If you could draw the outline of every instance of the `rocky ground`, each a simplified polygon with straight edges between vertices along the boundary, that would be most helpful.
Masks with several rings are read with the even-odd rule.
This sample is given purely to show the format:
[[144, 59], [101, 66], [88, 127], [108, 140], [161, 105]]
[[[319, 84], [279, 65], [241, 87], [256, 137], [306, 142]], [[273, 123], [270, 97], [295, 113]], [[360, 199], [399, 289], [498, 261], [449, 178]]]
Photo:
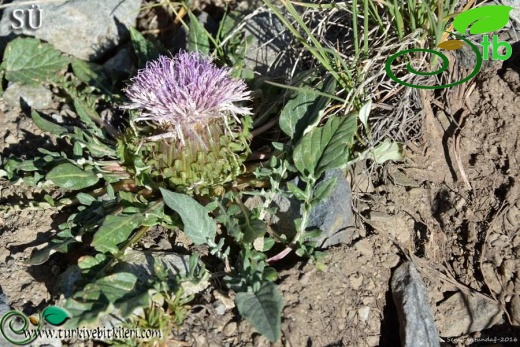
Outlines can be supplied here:
[[[508, 62], [495, 62], [472, 82], [446, 91], [448, 104], [439, 103], [439, 96], [429, 92], [422, 93], [424, 128], [421, 142], [406, 144], [406, 161], [375, 168], [364, 162], [350, 169], [348, 174], [353, 193], [353, 209], [357, 217], [356, 227], [349, 242], [329, 249], [322, 270], [314, 265], [296, 261], [281, 266], [279, 285], [284, 301], [281, 341], [273, 346], [398, 346], [400, 338], [397, 311], [390, 288], [391, 275], [402, 261], [412, 261], [425, 282], [432, 312], [444, 346], [515, 346], [520, 339], [520, 193], [518, 184], [520, 161], [520, 56], [517, 48]], [[42, 265], [28, 266], [23, 262], [51, 236], [60, 216], [36, 208], [0, 214], [0, 286], [12, 307], [29, 313], [53, 303], [56, 298], [56, 280], [68, 267], [67, 259], [56, 257]], [[247, 322], [238, 319], [231, 294], [210, 286], [199, 299], [182, 327], [175, 331], [170, 346], [269, 346], [268, 341], [254, 331]], [[27, 154], [47, 141], [27, 116], [10, 101], [2, 99], [0, 106], [0, 156]], [[0, 180], [0, 205], [12, 204], [38, 196], [38, 191]]]

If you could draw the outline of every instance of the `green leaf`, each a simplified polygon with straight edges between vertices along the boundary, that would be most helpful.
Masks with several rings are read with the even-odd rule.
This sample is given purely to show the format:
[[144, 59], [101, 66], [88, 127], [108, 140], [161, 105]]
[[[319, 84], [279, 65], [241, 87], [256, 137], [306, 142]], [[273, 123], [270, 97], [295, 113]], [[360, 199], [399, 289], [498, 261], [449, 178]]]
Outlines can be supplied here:
[[198, 51], [205, 54], [209, 54], [209, 40], [208, 35], [209, 35], [196, 16], [189, 10], [188, 13], [190, 20], [189, 24], [188, 47], [188, 51], [191, 52]]
[[16, 169], [19, 171], [29, 172], [33, 171], [37, 171], [38, 169], [35, 164], [35, 160], [27, 160], [25, 161], [20, 162], [22, 163], [17, 162], [17, 164]]
[[318, 97], [318, 95], [307, 89], [305, 89], [298, 92], [295, 97], [289, 100], [281, 111], [279, 119], [279, 123], [281, 130], [292, 138], [295, 137], [295, 133], [299, 133], [301, 135], [306, 127], [305, 120], [306, 118], [310, 118], [311, 108], [312, 105]]
[[272, 342], [277, 341], [280, 335], [281, 315], [283, 304], [282, 298], [278, 292], [275, 284], [271, 282], [265, 282], [262, 286], [256, 293], [237, 293], [235, 301], [239, 313], [251, 323], [255, 329]]
[[359, 112], [358, 117], [363, 125], [365, 129], [365, 131], [368, 131], [369, 130], [368, 125], [368, 120], [370, 113], [372, 105], [372, 101], [370, 99], [367, 103], [362, 106]]
[[288, 182], [287, 185], [287, 187], [291, 193], [293, 193], [295, 197], [299, 200], [303, 201], [307, 200], [307, 198], [305, 194], [296, 184], [292, 182]]
[[86, 171], [81, 169], [77, 166], [70, 163], [64, 163], [55, 167], [46, 175], [46, 179], [51, 180], [55, 184], [64, 189], [73, 190], [77, 190], [89, 187], [95, 184], [99, 181], [99, 177], [91, 170]]
[[272, 238], [268, 237], [264, 237], [263, 242], [263, 247], [262, 251], [265, 252], [269, 251], [275, 244], [275, 240]]
[[514, 8], [509, 6], [495, 5], [491, 6], [487, 6], [477, 7], [467, 11], [465, 11], [458, 15], [453, 22], [454, 28], [463, 35], [466, 34], [466, 30], [471, 26], [470, 30], [470, 34], [474, 35], [481, 34], [498, 30], [504, 27], [509, 22], [509, 12]]
[[32, 38], [17, 38], [9, 43], [6, 48], [4, 55], [4, 60], [6, 73], [5, 78], [12, 82], [20, 82], [26, 84], [38, 85], [51, 79], [57, 75], [60, 71], [64, 70], [69, 62], [69, 58], [63, 55], [49, 44], [40, 42], [40, 40]]
[[69, 313], [64, 309], [56, 306], [47, 306], [42, 313], [42, 316], [44, 320], [53, 325], [56, 326], [63, 324], [67, 319], [71, 317]]
[[77, 194], [76, 197], [80, 204], [88, 206], [92, 204], [92, 202], [96, 201], [96, 198], [89, 194], [80, 192], [80, 193]]
[[251, 219], [251, 215], [246, 221], [245, 217], [243, 222], [240, 226], [243, 233], [243, 243], [251, 243], [259, 237], [264, 236], [267, 231], [267, 226], [265, 222], [261, 220], [252, 218]]
[[130, 31], [132, 44], [134, 51], [138, 59], [138, 67], [141, 68], [145, 67], [146, 63], [147, 62], [155, 59], [160, 55], [154, 44], [146, 39], [139, 31], [132, 27], [130, 27]]
[[83, 157], [83, 148], [79, 142], [74, 142], [73, 149], [73, 158], [79, 158]]
[[31, 110], [31, 117], [36, 126], [41, 130], [48, 133], [58, 136], [62, 135], [63, 133], [67, 133], [67, 129], [59, 125], [47, 120], [40, 116], [40, 115], [37, 111], [33, 110]]
[[184, 227], [184, 233], [197, 245], [205, 244], [208, 239], [213, 241], [216, 235], [217, 226], [214, 220], [208, 216], [208, 213], [204, 207], [191, 197], [184, 194], [177, 193], [161, 188], [161, 192], [164, 199], [164, 203], [170, 208], [179, 214], [182, 220]]
[[134, 214], [130, 215], [120, 215], [116, 216], [110, 215], [106, 217], [103, 223], [95, 234], [91, 244], [94, 248], [100, 252], [107, 253], [105, 252], [116, 253], [120, 250], [117, 245], [127, 240], [132, 231], [139, 227], [144, 218], [143, 214]]
[[275, 269], [271, 267], [266, 267], [263, 272], [263, 279], [269, 281], [275, 281], [278, 279], [278, 275]]
[[317, 204], [319, 203], [329, 196], [331, 192], [336, 184], [337, 180], [337, 176], [334, 176], [321, 182], [316, 186], [313, 199], [312, 204]]
[[57, 252], [63, 253], [67, 253], [72, 248], [69, 246], [79, 242], [74, 238], [70, 237], [62, 240], [57, 239], [53, 239], [48, 245], [41, 249], [40, 249], [33, 254], [30, 259], [26, 260], [25, 264], [32, 265], [40, 265], [44, 263], [49, 259], [51, 255]]
[[75, 127], [75, 138], [77, 143], [81, 143], [82, 146], [86, 147], [92, 156], [97, 158], [110, 157], [115, 157], [116, 155], [115, 149], [110, 147], [102, 142], [95, 136], [90, 134], [88, 131]]
[[88, 62], [78, 59], [74, 59], [71, 64], [73, 71], [74, 75], [81, 81], [88, 85], [96, 87], [101, 90], [108, 91], [110, 87], [103, 66], [94, 63]]
[[[287, 102], [280, 114], [279, 122], [281, 130], [296, 141], [299, 140], [309, 126], [316, 126], [320, 119], [320, 111], [324, 109], [331, 98], [321, 96], [310, 89], [304, 88], [297, 92], [296, 96]], [[324, 93], [333, 93], [336, 85], [334, 79], [329, 76], [325, 82], [325, 84], [321, 92]]]
[[75, 110], [78, 116], [88, 127], [94, 134], [100, 137], [103, 137], [103, 133], [97, 124], [103, 123], [103, 121], [97, 112], [92, 108], [85, 102], [79, 98], [75, 97], [73, 102]]
[[403, 153], [402, 144], [393, 141], [386, 139], [381, 143], [370, 153], [369, 157], [379, 164], [382, 164], [389, 160], [396, 161], [400, 161], [404, 159]]
[[219, 28], [219, 38], [222, 39], [226, 38], [232, 31], [236, 28], [243, 16], [240, 12], [236, 11], [227, 11], [224, 16], [224, 17], [220, 23]]
[[354, 138], [357, 128], [357, 117], [352, 114], [345, 117], [336, 117], [329, 119], [323, 127], [314, 129], [309, 133], [305, 134], [294, 150], [293, 155], [294, 164], [301, 173], [306, 176], [318, 179], [324, 171], [340, 168], [347, 164], [350, 159], [350, 150], [354, 143]]
[[150, 298], [150, 291], [136, 290], [137, 278], [134, 274], [123, 272], [117, 272], [113, 274], [99, 279], [92, 283], [87, 284], [84, 289], [75, 293], [73, 297], [68, 299], [64, 306], [72, 316], [65, 326], [67, 328], [73, 328], [90, 323], [97, 326], [103, 314], [105, 319], [115, 316], [126, 318], [138, 308], [148, 306]]
[[82, 270], [84, 270], [92, 268], [100, 264], [106, 260], [107, 258], [104, 254], [98, 253], [94, 256], [96, 257], [90, 256], [84, 256], [79, 259], [78, 260], [78, 267]]

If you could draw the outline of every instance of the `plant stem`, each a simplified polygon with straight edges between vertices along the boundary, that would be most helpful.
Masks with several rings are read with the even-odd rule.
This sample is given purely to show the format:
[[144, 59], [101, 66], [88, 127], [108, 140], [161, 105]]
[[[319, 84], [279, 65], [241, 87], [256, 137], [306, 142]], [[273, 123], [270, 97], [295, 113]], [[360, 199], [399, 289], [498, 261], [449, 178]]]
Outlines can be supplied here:
[[306, 229], [308, 221], [310, 217], [311, 209], [312, 209], [311, 202], [313, 194], [313, 189], [315, 185], [316, 179], [309, 177], [307, 177], [308, 182], [307, 183], [305, 191], [305, 201], [303, 201], [303, 208], [301, 222], [299, 223], [299, 227], [295, 236], [292, 241], [283, 251], [272, 257], [267, 260], [268, 263], [270, 263], [281, 260], [291, 252], [291, 250], [295, 250]]

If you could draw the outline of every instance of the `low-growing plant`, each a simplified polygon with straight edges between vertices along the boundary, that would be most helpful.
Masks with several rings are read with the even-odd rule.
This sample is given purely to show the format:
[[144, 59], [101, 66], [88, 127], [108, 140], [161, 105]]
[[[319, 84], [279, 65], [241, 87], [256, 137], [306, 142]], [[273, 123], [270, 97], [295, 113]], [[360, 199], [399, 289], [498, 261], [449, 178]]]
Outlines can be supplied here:
[[[140, 70], [122, 91], [97, 65], [66, 56], [48, 44], [32, 38], [20, 38], [10, 42], [6, 49], [1, 69], [6, 81], [28, 84], [44, 84], [56, 91], [61, 103], [71, 106], [75, 116], [59, 122], [32, 109], [31, 117], [35, 125], [55, 140], [55, 146], [40, 149], [34, 158], [3, 158], [1, 174], [10, 180], [40, 187], [47, 192], [43, 201], [29, 203], [34, 207], [61, 209], [68, 219], [59, 225], [52, 240], [32, 256], [29, 263], [35, 265], [46, 262], [54, 253], [76, 254], [82, 279], [75, 283], [76, 290], [63, 305], [71, 314], [70, 326], [93, 324], [103, 315], [116, 313], [132, 326], [161, 329], [166, 334], [173, 324], [180, 324], [189, 312], [187, 306], [191, 298], [183, 295], [185, 284], [215, 277], [236, 294], [235, 302], [239, 313], [272, 342], [279, 339], [283, 302], [276, 285], [277, 274], [272, 265], [292, 252], [313, 259], [319, 255], [312, 240], [323, 231], [309, 228], [309, 217], [313, 208], [327, 197], [334, 188], [337, 179], [322, 179], [326, 171], [345, 168], [355, 161], [370, 158], [378, 162], [401, 158], [399, 144], [384, 141], [374, 151], [361, 141], [371, 135], [367, 121], [371, 106], [370, 101], [353, 113], [327, 113], [345, 100], [334, 95], [341, 81], [330, 66], [319, 72], [305, 72], [300, 75], [300, 83], [284, 92], [288, 101], [278, 105], [279, 126], [287, 138], [284, 142], [274, 142], [271, 158], [250, 162], [247, 157], [256, 149], [251, 145], [259, 115], [254, 108], [259, 100], [251, 100], [251, 93], [241, 77], [252, 78], [243, 64], [244, 51], [237, 40], [221, 41], [229, 31], [232, 15], [223, 20], [217, 38], [211, 37], [189, 11], [188, 51], [173, 57], [163, 55], [135, 29], [130, 32]], [[187, 275], [171, 274], [158, 267], [150, 280], [144, 280], [120, 265], [130, 249], [139, 247], [140, 240], [152, 228], [181, 231], [189, 241], [184, 245], [186, 253], [202, 247], [209, 253], [205, 260], [219, 271], [210, 274], [197, 256], [191, 256]], [[272, 202], [276, 195], [295, 196], [301, 203], [301, 217], [295, 220], [295, 235], [279, 234], [267, 225], [267, 216], [277, 213]], [[251, 195], [258, 196], [260, 203], [248, 208], [244, 202]], [[119, 114], [121, 119], [101, 117], [101, 110]], [[299, 175], [302, 185], [287, 183], [288, 179]], [[232, 64], [232, 68], [218, 65], [219, 61]], [[144, 309], [142, 316], [134, 316], [138, 309]]]

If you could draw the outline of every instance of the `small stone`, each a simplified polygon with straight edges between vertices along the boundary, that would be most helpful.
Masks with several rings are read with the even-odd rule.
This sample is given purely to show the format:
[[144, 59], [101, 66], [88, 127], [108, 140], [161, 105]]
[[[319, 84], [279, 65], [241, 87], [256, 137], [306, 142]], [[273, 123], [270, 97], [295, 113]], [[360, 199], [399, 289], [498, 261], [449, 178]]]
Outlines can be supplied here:
[[382, 263], [383, 266], [388, 269], [394, 268], [399, 262], [400, 258], [398, 254], [392, 253], [390, 255], [389, 253]]
[[362, 255], [369, 259], [373, 258], [373, 252], [372, 241], [368, 239], [363, 239], [358, 242], [354, 245], [354, 249]]
[[232, 336], [234, 335], [237, 329], [237, 323], [235, 322], [230, 322], [224, 327], [223, 332], [223, 334], [227, 337]]
[[480, 331], [489, 328], [502, 321], [502, 312], [500, 306], [496, 303], [478, 296], [471, 296], [458, 292], [447, 299], [438, 306], [437, 324], [442, 337], [453, 337]]
[[373, 291], [376, 287], [375, 282], [371, 279], [369, 279], [368, 282], [364, 288], [365, 289], [368, 291]]
[[18, 143], [18, 139], [11, 133], [4, 139], [6, 145], [9, 145]]
[[520, 326], [520, 295], [517, 294], [512, 297], [510, 307], [510, 314], [513, 325]]
[[368, 319], [370, 311], [370, 307], [366, 306], [364, 306], [358, 309], [358, 315], [360, 319], [362, 322], [366, 322]]
[[222, 316], [226, 313], [226, 307], [221, 301], [217, 301], [213, 303], [214, 308], [217, 315]]
[[486, 280], [486, 282], [488, 286], [494, 293], [499, 294], [502, 292], [502, 285], [496, 274], [495, 268], [494, 267], [491, 263], [487, 262], [486, 262], [482, 264], [481, 269], [483, 275]]
[[52, 92], [43, 86], [36, 86], [21, 84], [17, 82], [13, 83], [10, 83], [3, 95], [5, 103], [14, 108], [20, 108], [20, 98], [29, 106], [37, 110], [42, 110], [51, 108], [53, 103], [52, 96]]
[[59, 124], [63, 124], [64, 122], [63, 116], [59, 114], [55, 113], [54, 112], [51, 116], [51, 117], [55, 122]]
[[172, 245], [167, 239], [163, 238], [159, 240], [158, 245], [160, 249], [167, 250], [172, 249], [173, 246]]
[[357, 274], [351, 274], [353, 275], [349, 276], [350, 284], [353, 290], [358, 290], [361, 286], [363, 281], [363, 277], [361, 274], [355, 273]]

